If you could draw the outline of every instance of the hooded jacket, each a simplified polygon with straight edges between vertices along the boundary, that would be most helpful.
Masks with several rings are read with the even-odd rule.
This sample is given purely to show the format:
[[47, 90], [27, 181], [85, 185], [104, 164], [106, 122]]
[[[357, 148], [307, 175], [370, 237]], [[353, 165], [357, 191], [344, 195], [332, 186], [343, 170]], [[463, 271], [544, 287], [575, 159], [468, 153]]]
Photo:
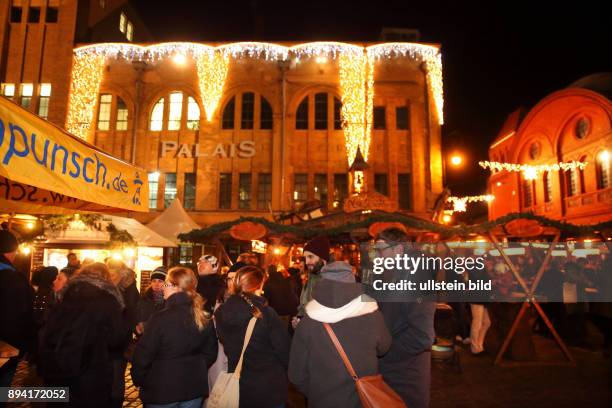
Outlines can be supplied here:
[[355, 384], [323, 325], [329, 323], [337, 336], [358, 376], [378, 375], [378, 357], [384, 354], [390, 346], [391, 338], [375, 300], [364, 295], [361, 284], [335, 281], [323, 277], [313, 289], [313, 299], [305, 307], [306, 316], [300, 321], [293, 338], [288, 375], [290, 380], [307, 398], [309, 407], [361, 407]]
[[8, 343], [17, 348], [22, 352], [30, 350], [33, 346], [35, 335], [33, 312], [33, 292], [25, 276], [16, 270], [12, 264], [2, 255], [0, 255], [0, 339]]
[[[261, 311], [263, 316], [256, 323], [249, 343], [244, 355], [242, 371], [240, 379], [240, 407], [259, 408], [276, 407], [285, 403], [288, 396], [288, 384], [286, 372], [289, 356], [290, 340], [287, 329], [273, 309], [267, 306], [264, 298], [252, 295], [247, 295]], [[228, 359], [228, 372], [234, 372], [240, 356], [248, 323], [252, 316], [251, 308], [239, 295], [232, 295], [215, 311], [215, 317], [217, 332]]]

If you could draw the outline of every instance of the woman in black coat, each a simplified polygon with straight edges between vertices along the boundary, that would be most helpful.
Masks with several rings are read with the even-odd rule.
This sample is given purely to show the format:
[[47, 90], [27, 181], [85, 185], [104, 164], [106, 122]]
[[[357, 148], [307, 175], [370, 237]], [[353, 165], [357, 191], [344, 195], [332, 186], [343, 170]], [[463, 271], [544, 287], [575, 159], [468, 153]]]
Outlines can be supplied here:
[[116, 348], [123, 344], [127, 333], [126, 326], [122, 317], [123, 299], [117, 288], [110, 280], [110, 274], [107, 266], [101, 263], [93, 263], [83, 268], [73, 277], [59, 294], [59, 303], [50, 311], [47, 322], [41, 331], [39, 368], [47, 386], [67, 386], [70, 390], [70, 401], [68, 406], [77, 407], [108, 407], [111, 403], [112, 373], [113, 368], [111, 355]]
[[150, 318], [134, 352], [131, 373], [134, 384], [140, 387], [140, 397], [145, 406], [151, 404], [161, 405], [181, 403], [180, 407], [201, 407], [203, 399], [208, 396], [207, 370], [217, 358], [217, 341], [212, 322], [207, 318], [203, 308], [204, 302], [201, 296], [196, 292], [197, 278], [192, 270], [184, 267], [174, 267], [168, 273], [164, 289], [165, 307]]
[[215, 311], [215, 318], [219, 340], [223, 344], [228, 360], [228, 372], [234, 372], [240, 356], [248, 323], [253, 316], [258, 317], [253, 333], [244, 355], [240, 383], [240, 407], [267, 408], [283, 406], [287, 400], [288, 386], [286, 371], [288, 364], [290, 338], [286, 328], [274, 310], [267, 306], [265, 299], [259, 295], [263, 286], [265, 275], [261, 268], [254, 266], [245, 266], [236, 273], [233, 287], [234, 293]]
[[272, 264], [268, 268], [268, 279], [265, 284], [263, 290], [263, 296], [267, 299], [269, 306], [273, 308], [284, 322], [286, 322], [287, 328], [291, 317], [297, 315], [297, 308], [299, 304], [299, 300], [295, 293], [290, 280], [286, 278], [278, 271], [276, 266]]

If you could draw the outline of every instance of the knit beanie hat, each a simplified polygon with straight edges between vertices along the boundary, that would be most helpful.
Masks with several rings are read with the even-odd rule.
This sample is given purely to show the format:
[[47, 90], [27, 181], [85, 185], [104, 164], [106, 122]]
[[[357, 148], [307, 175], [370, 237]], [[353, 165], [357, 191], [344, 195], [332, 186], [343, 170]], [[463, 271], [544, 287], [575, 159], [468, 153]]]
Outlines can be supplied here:
[[160, 280], [165, 281], [167, 275], [167, 271], [165, 266], [160, 266], [155, 269], [151, 274], [150, 278], [151, 280], [155, 279], [159, 279]]
[[205, 255], [201, 257], [209, 262], [215, 272], [216, 273], [218, 269], [218, 258], [212, 255]]
[[0, 232], [0, 254], [10, 253], [16, 251], [18, 247], [18, 243], [17, 239], [14, 234], [7, 230], [2, 229]]
[[321, 236], [311, 239], [304, 247], [304, 252], [308, 251], [316, 255], [327, 262], [329, 262], [330, 245], [329, 240], [326, 236]]

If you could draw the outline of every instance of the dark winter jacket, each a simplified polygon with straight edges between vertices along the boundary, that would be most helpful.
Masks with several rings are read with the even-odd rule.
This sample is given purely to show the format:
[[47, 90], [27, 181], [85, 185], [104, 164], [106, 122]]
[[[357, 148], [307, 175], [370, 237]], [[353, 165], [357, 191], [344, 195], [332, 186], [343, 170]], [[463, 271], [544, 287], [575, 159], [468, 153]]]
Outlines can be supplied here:
[[33, 314], [33, 292], [25, 276], [17, 271], [11, 263], [2, 255], [0, 255], [0, 340], [5, 342], [19, 349], [22, 353], [31, 349], [34, 343], [35, 334]]
[[297, 312], [297, 308], [299, 301], [288, 278], [284, 278], [282, 274], [274, 270], [270, 275], [264, 287], [264, 295], [268, 301], [269, 306], [275, 310], [279, 316], [295, 316]]
[[192, 300], [185, 292], [179, 292], [168, 298], [164, 309], [154, 314], [149, 321], [143, 334], [137, 343], [133, 358], [131, 373], [134, 384], [140, 387], [140, 398], [146, 404], [166, 404], [174, 402], [185, 401], [208, 396], [208, 369], [217, 358], [217, 342], [212, 321], [209, 321], [203, 330], [199, 331], [193, 319]]
[[197, 292], [204, 298], [205, 303], [204, 307], [207, 312], [212, 315], [217, 300], [222, 299], [226, 284], [223, 278], [220, 274], [210, 274], [208, 275], [199, 275], [198, 278]]
[[161, 297], [161, 302], [156, 303], [154, 297], [154, 293], [152, 289], [148, 288], [141, 296], [138, 301], [137, 308], [136, 319], [138, 323], [143, 322], [147, 322], [150, 318], [155, 312], [163, 309], [165, 305], [165, 301]]
[[[258, 319], [248, 346], [245, 352], [240, 382], [240, 407], [259, 408], [276, 407], [286, 402], [288, 393], [288, 384], [286, 370], [288, 365], [290, 340], [286, 327], [273, 309], [266, 305], [264, 297], [250, 296], [253, 303], [262, 311], [263, 317]], [[248, 323], [252, 316], [250, 307], [240, 296], [232, 295], [219, 307], [215, 313], [216, 326], [219, 339], [223, 345], [228, 359], [228, 372], [234, 371], [239, 359]]]
[[305, 306], [306, 315], [298, 325], [292, 341], [290, 363], [288, 372], [290, 381], [306, 396], [310, 407], [361, 407], [355, 384], [323, 325], [324, 322], [329, 323], [337, 336], [358, 376], [376, 375], [378, 371], [378, 357], [387, 351], [391, 343], [391, 338], [375, 301], [363, 294], [361, 284], [338, 282], [322, 278], [313, 290], [313, 299]]
[[71, 406], [106, 406], [110, 403], [112, 375], [112, 352], [123, 344], [126, 334], [126, 326], [122, 315], [123, 299], [116, 287], [111, 282], [85, 275], [72, 278], [61, 293], [61, 301], [50, 311], [47, 322], [41, 333], [39, 350], [40, 356], [40, 372], [48, 385], [70, 387]]
[[300, 303], [298, 307], [298, 316], [301, 317], [305, 315], [305, 307], [308, 302], [312, 299], [312, 293], [315, 286], [317, 282], [322, 278], [320, 273], [322, 265], [317, 265], [313, 270], [309, 271], [308, 275], [308, 279], [306, 283], [302, 288], [300, 299]]

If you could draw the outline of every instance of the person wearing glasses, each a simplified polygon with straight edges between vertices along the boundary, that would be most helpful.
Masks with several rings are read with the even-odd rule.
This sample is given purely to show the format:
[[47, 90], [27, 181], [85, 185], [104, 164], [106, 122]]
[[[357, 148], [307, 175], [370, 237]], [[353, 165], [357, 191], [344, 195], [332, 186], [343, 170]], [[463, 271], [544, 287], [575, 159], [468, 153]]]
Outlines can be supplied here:
[[147, 323], [146, 328], [136, 346], [133, 358], [131, 373], [134, 384], [140, 387], [140, 397], [145, 406], [152, 408], [164, 407], [199, 408], [209, 392], [208, 383], [208, 369], [217, 358], [217, 341], [213, 324], [203, 309], [204, 299], [196, 292], [197, 278], [191, 268], [175, 267], [169, 270], [163, 290], [166, 303], [164, 309], [154, 314]]
[[[424, 408], [429, 406], [431, 374], [431, 350], [434, 340], [434, 317], [436, 302], [424, 293], [424, 297], [417, 299], [406, 298], [397, 298], [395, 294], [391, 299], [383, 297], [378, 299], [378, 304], [393, 339], [390, 349], [379, 361], [380, 371], [386, 383], [400, 395], [409, 408]], [[389, 258], [402, 257], [405, 253], [409, 256], [421, 256], [418, 252], [407, 248], [408, 238], [405, 232], [397, 228], [390, 228], [380, 232], [377, 236], [375, 245], [378, 257]], [[383, 273], [384, 279], [400, 279], [403, 272], [394, 270]], [[417, 270], [413, 277], [417, 279], [427, 279], [425, 271]]]
[[204, 255], [198, 260], [197, 267], [198, 276], [197, 291], [204, 300], [204, 310], [211, 316], [213, 312], [217, 301], [223, 298], [226, 284], [222, 276], [218, 273], [219, 267], [219, 261], [214, 255]]

